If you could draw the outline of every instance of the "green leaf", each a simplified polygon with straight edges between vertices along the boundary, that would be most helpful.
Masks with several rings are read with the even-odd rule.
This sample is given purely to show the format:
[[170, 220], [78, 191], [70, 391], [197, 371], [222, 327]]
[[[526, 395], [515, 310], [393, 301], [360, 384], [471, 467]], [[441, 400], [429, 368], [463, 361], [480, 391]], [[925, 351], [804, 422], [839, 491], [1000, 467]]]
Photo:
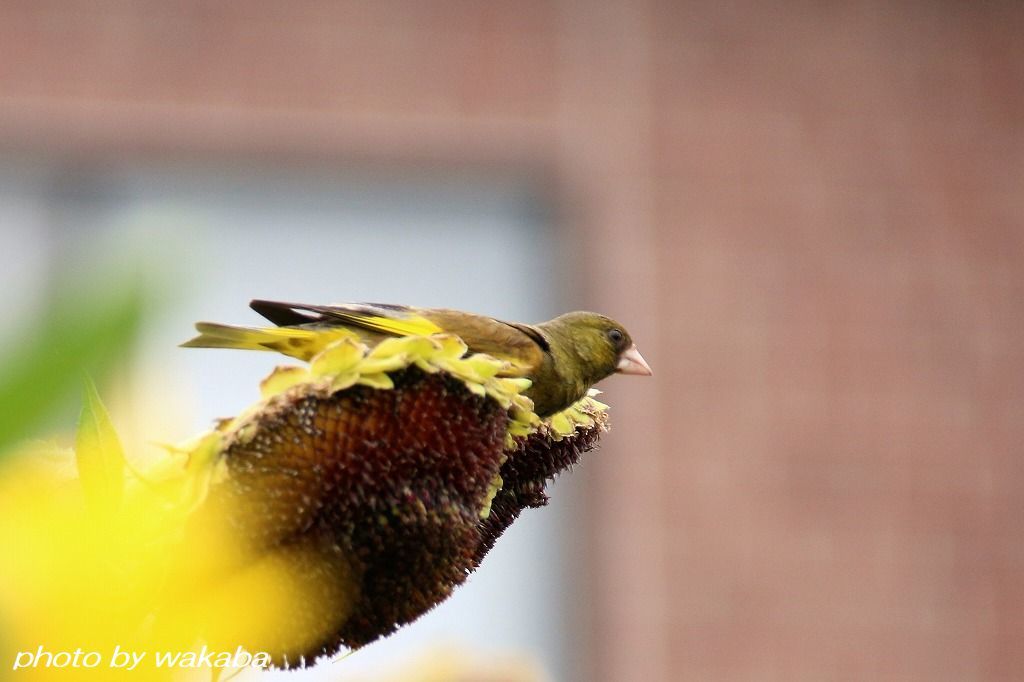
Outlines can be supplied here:
[[72, 396], [81, 371], [87, 370], [99, 376], [125, 356], [139, 327], [144, 307], [145, 289], [137, 277], [120, 277], [116, 287], [83, 286], [82, 282], [67, 281], [58, 286], [50, 300], [44, 302], [39, 322], [6, 348], [0, 370], [0, 455], [13, 444], [33, 434]]
[[122, 446], [105, 407], [101, 401], [93, 381], [86, 377], [83, 395], [83, 404], [75, 439], [75, 452], [79, 475], [88, 507], [103, 513], [115, 512], [120, 505], [123, 494], [126, 462]]

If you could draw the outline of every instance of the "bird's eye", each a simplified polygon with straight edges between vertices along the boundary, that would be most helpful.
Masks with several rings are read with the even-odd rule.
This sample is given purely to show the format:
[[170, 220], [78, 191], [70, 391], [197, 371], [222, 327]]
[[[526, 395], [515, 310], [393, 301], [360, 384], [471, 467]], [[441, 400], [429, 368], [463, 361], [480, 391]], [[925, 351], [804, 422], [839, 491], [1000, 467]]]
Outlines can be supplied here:
[[621, 344], [624, 339], [624, 335], [622, 331], [618, 329], [611, 329], [608, 333], [608, 337], [613, 343], [617, 345]]

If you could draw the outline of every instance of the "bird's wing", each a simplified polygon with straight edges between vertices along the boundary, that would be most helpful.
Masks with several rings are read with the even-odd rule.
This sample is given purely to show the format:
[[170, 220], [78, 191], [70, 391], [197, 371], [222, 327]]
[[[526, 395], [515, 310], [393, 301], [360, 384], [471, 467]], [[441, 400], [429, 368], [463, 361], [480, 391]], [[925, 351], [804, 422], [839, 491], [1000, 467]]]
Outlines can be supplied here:
[[450, 333], [460, 337], [472, 352], [486, 353], [506, 361], [511, 365], [504, 375], [529, 375], [543, 363], [549, 349], [545, 338], [536, 328], [517, 323], [509, 323], [485, 316], [447, 309], [419, 309], [400, 305], [371, 303], [355, 303], [324, 306], [259, 300], [252, 300], [250, 307], [274, 324], [285, 326], [323, 325], [328, 326], [340, 326], [392, 336], [411, 336]]
[[459, 336], [473, 352], [488, 354], [510, 363], [511, 367], [501, 374], [508, 376], [532, 375], [544, 361], [549, 349], [547, 342], [536, 329], [524, 324], [506, 322], [490, 317], [465, 313], [459, 311], [439, 310], [423, 311], [443, 329]]
[[310, 324], [323, 324], [331, 326], [349, 326], [394, 336], [428, 335], [447, 331], [409, 307], [386, 304], [358, 303], [325, 306], [258, 300], [249, 302], [252, 309], [278, 326], [290, 326]]

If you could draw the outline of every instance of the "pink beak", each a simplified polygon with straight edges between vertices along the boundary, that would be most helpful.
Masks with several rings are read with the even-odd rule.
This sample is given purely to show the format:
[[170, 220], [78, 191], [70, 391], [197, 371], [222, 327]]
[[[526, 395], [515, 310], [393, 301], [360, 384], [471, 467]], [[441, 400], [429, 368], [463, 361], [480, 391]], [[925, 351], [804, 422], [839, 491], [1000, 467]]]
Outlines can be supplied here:
[[616, 372], [622, 374], [648, 376], [652, 375], [652, 370], [639, 352], [634, 344], [622, 353], [616, 368]]

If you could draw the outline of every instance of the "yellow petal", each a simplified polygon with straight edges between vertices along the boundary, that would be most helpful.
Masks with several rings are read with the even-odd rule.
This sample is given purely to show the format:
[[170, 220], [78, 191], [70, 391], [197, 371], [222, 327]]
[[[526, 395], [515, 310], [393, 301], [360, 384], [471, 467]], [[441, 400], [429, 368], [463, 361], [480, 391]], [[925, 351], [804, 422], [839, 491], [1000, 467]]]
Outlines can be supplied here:
[[312, 359], [310, 371], [313, 376], [335, 376], [349, 371], [364, 357], [366, 348], [363, 344], [355, 342], [348, 337], [332, 344]]
[[488, 396], [489, 396], [501, 405], [502, 409], [509, 409], [512, 405], [512, 396], [499, 390], [489, 382], [483, 386]]
[[476, 354], [465, 360], [465, 362], [484, 380], [491, 378], [497, 375], [499, 371], [505, 368], [507, 364], [490, 356], [482, 354]]
[[407, 352], [407, 338], [386, 338], [375, 346], [369, 353], [368, 358], [378, 359], [403, 354]]
[[436, 340], [440, 345], [441, 350], [440, 353], [443, 357], [451, 359], [458, 359], [463, 357], [469, 348], [464, 341], [457, 336], [449, 334], [434, 335], [432, 338]]
[[374, 373], [361, 375], [357, 383], [379, 389], [390, 389], [394, 388], [394, 384], [390, 376], [384, 373]]
[[503, 486], [503, 480], [500, 474], [495, 474], [490, 484], [489, 488], [485, 497], [483, 506], [479, 514], [480, 519], [487, 519], [490, 513], [493, 499]]
[[421, 358], [416, 358], [412, 361], [418, 368], [427, 373], [434, 373], [438, 372], [440, 368], [433, 364]]
[[383, 372], [391, 372], [406, 367], [409, 363], [408, 357], [404, 352], [386, 357], [375, 358], [371, 356], [361, 362], [358, 367], [359, 371], [364, 374]]
[[533, 382], [527, 378], [497, 378], [496, 381], [500, 382], [504, 390], [510, 393], [522, 393], [531, 387]]
[[515, 436], [525, 436], [532, 432], [532, 428], [527, 424], [523, 422], [513, 420], [509, 422], [508, 431], [509, 434]]
[[335, 376], [330, 385], [330, 391], [332, 394], [350, 387], [358, 381], [361, 376], [355, 372], [346, 372], [346, 373]]
[[246, 421], [242, 420], [231, 435], [235, 441], [242, 444], [246, 444], [252, 441], [257, 432], [257, 427], [255, 422], [250, 420]]
[[309, 377], [309, 372], [306, 368], [295, 366], [279, 366], [272, 371], [260, 384], [261, 396], [265, 399], [282, 393]]
[[466, 381], [482, 384], [484, 380], [466, 361], [460, 360], [453, 360], [441, 357], [437, 357], [431, 361], [445, 371]]
[[565, 436], [575, 432], [575, 426], [567, 416], [563, 413], [557, 413], [550, 417], [549, 423], [553, 431], [560, 436]]
[[475, 394], [482, 397], [486, 397], [487, 395], [486, 391], [483, 385], [479, 383], [472, 381], [466, 381], [465, 384], [470, 391]]
[[439, 350], [440, 346], [427, 337], [416, 336], [389, 338], [382, 341], [373, 348], [368, 357], [374, 359], [388, 357], [394, 355], [403, 354], [413, 357], [425, 358], [434, 356]]
[[573, 406], [571, 406], [562, 411], [562, 413], [572, 424], [579, 424], [586, 421], [590, 418]]
[[[513, 419], [529, 424], [537, 422], [538, 418], [532, 410], [532, 402], [528, 406], [524, 405], [522, 400], [513, 399], [513, 406], [511, 414]], [[520, 398], [523, 396], [517, 396]]]

